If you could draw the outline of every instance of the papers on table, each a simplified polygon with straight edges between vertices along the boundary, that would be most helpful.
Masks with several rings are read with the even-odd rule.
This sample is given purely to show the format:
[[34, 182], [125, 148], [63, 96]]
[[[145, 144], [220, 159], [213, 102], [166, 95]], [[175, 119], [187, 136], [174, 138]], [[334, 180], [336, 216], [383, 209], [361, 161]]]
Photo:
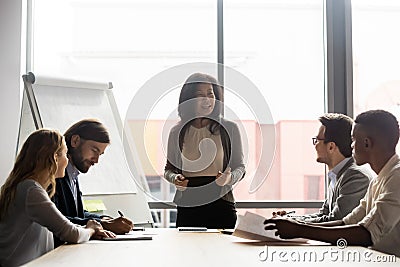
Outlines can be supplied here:
[[179, 227], [177, 228], [179, 232], [199, 233], [219, 233], [219, 230], [215, 229], [209, 229], [205, 227]]
[[239, 215], [239, 222], [233, 234], [235, 236], [247, 239], [254, 240], [270, 242], [284, 242], [307, 243], [308, 239], [299, 238], [293, 239], [283, 239], [275, 235], [275, 230], [265, 230], [264, 227], [265, 227], [264, 222], [266, 218], [262, 216], [250, 212], [246, 212], [244, 216]]
[[139, 236], [129, 235], [116, 235], [116, 237], [114, 238], [104, 238], [101, 240], [108, 241], [116, 241], [133, 240], [152, 240], [152, 236], [147, 236], [143, 235]]
[[141, 229], [142, 228], [137, 228], [130, 231], [130, 232], [123, 235], [116, 235], [116, 238], [104, 238], [100, 240], [109, 241], [115, 241], [134, 240], [150, 240], [154, 239], [151, 237], [156, 234], [155, 233], [144, 231], [145, 228]]
[[178, 231], [183, 232], [207, 232], [207, 228], [205, 227], [178, 227]]

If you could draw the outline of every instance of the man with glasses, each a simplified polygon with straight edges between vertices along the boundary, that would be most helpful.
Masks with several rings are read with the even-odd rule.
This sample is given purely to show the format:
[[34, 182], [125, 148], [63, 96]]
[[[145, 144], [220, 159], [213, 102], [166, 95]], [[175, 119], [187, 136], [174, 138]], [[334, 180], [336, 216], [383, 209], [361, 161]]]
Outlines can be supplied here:
[[384, 110], [371, 110], [360, 114], [356, 118], [352, 136], [353, 137], [354, 159], [359, 166], [368, 162], [372, 169], [378, 176], [372, 180], [366, 194], [355, 209], [343, 219], [319, 224], [307, 224], [285, 219], [269, 219], [264, 222], [266, 230], [276, 230], [275, 234], [285, 239], [298, 238], [306, 238], [341, 245], [353, 245], [369, 246], [373, 249], [400, 257], [400, 157], [396, 152], [396, 148], [399, 138], [399, 123], [394, 115]]
[[[56, 192], [53, 199], [57, 207], [61, 212], [65, 216], [73, 223], [81, 225], [85, 225], [89, 219], [94, 219], [101, 223], [104, 229], [111, 231], [117, 234], [123, 234], [129, 232], [133, 227], [132, 221], [124, 217], [112, 218], [108, 216], [101, 216], [84, 210], [83, 207], [78, 177], [79, 174], [88, 172], [89, 168], [98, 162], [99, 158], [104, 152], [107, 147], [110, 143], [109, 133], [102, 123], [94, 119], [84, 119], [71, 126], [64, 134], [65, 140], [68, 149], [68, 153], [69, 162], [66, 168], [65, 177], [56, 179]], [[56, 237], [55, 239], [55, 246], [62, 244]]]
[[[371, 178], [370, 172], [363, 166], [357, 166], [352, 156], [352, 150], [351, 146], [352, 142], [351, 135], [353, 120], [346, 115], [334, 113], [329, 113], [318, 118], [321, 123], [317, 136], [312, 138], [312, 142], [315, 147], [317, 155], [317, 162], [323, 163], [327, 166], [329, 171], [327, 176], [328, 187], [327, 198], [318, 213], [301, 216], [296, 216], [298, 219], [317, 223], [338, 220], [342, 219], [356, 207], [366, 192]], [[285, 211], [273, 212], [273, 216], [280, 215], [286, 215]]]

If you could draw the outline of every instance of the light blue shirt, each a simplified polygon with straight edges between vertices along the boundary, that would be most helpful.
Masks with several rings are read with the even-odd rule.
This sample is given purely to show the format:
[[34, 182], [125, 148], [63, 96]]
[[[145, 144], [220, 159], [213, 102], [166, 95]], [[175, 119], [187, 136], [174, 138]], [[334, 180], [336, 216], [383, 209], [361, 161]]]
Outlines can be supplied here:
[[337, 175], [339, 172], [344, 166], [351, 158], [352, 157], [349, 157], [344, 159], [336, 165], [333, 169], [328, 172], [328, 177], [330, 184], [334, 185], [336, 182]]
[[68, 176], [70, 180], [70, 184], [71, 190], [73, 194], [76, 209], [78, 209], [78, 201], [77, 203], [78, 195], [77, 184], [78, 180], [78, 176], [80, 173], [76, 168], [75, 166], [74, 166], [69, 162], [66, 169]]
[[[336, 165], [333, 169], [329, 171], [327, 175], [329, 184], [328, 187], [328, 199], [331, 200], [332, 196], [333, 198], [333, 193], [336, 182], [337, 176], [339, 172], [351, 158], [352, 157], [349, 157], [344, 159]], [[333, 201], [329, 201], [329, 210], [332, 211], [332, 207], [331, 206], [332, 202]]]

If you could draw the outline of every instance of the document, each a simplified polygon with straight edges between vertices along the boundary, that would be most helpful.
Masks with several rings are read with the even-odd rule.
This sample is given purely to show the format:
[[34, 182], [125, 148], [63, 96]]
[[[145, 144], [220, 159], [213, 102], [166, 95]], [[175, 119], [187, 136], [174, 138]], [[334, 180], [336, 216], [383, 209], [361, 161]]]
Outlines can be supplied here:
[[116, 235], [116, 237], [114, 238], [104, 238], [101, 240], [110, 241], [114, 241], [133, 240], [152, 240], [152, 235], [154, 235], [154, 234], [146, 232], [144, 232], [144, 227], [143, 230], [137, 231], [131, 231], [128, 233], [121, 235]]
[[119, 241], [136, 240], [152, 240], [152, 236], [146, 235], [132, 235], [128, 234], [126, 235], [116, 235], [116, 237], [114, 238], [104, 238], [101, 240], [108, 241]]
[[212, 233], [219, 233], [219, 230], [215, 229], [209, 229], [205, 227], [179, 227], [177, 228], [179, 232], [188, 232], [193, 233], [197, 232]]
[[183, 232], [206, 232], [207, 230], [207, 228], [205, 227], [178, 227], [178, 231]]
[[238, 216], [239, 222], [234, 232], [233, 231], [233, 236], [235, 236], [247, 239], [254, 240], [270, 242], [282, 242], [307, 243], [308, 239], [299, 238], [293, 239], [283, 239], [275, 235], [275, 230], [265, 230], [264, 227], [265, 227], [264, 222], [266, 218], [260, 215], [250, 212], [246, 212], [244, 216], [240, 215]]

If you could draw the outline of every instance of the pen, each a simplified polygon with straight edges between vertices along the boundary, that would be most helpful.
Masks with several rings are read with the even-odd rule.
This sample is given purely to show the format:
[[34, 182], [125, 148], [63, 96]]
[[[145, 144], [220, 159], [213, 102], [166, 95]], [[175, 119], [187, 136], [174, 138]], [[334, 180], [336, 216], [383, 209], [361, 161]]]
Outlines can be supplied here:
[[119, 210], [118, 211], [119, 215], [122, 217], [124, 217], [123, 213]]
[[133, 231], [145, 231], [145, 228], [143, 227], [134, 227], [130, 230]]
[[291, 214], [295, 213], [294, 209], [293, 211], [290, 211], [285, 214], [285, 215], [290, 214]]

